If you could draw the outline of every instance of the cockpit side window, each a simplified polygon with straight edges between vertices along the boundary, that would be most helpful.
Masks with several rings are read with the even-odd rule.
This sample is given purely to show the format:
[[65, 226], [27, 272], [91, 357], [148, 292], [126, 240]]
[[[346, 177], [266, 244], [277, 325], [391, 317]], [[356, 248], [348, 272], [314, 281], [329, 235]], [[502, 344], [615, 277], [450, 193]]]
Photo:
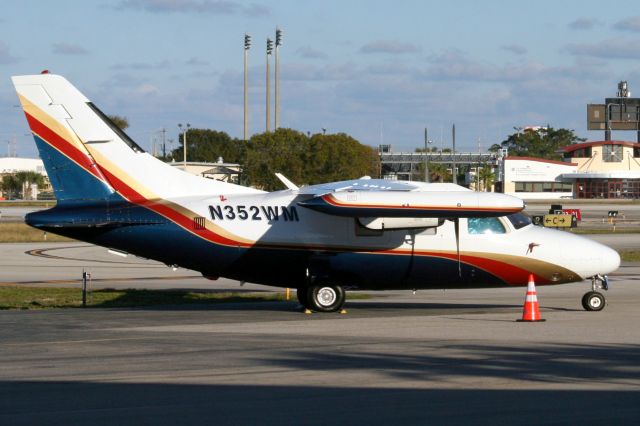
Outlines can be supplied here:
[[468, 218], [467, 220], [468, 234], [503, 234], [507, 232], [504, 226], [498, 218], [490, 217], [492, 218]]
[[511, 222], [515, 229], [520, 229], [532, 223], [530, 216], [523, 212], [519, 212], [507, 216], [507, 219]]

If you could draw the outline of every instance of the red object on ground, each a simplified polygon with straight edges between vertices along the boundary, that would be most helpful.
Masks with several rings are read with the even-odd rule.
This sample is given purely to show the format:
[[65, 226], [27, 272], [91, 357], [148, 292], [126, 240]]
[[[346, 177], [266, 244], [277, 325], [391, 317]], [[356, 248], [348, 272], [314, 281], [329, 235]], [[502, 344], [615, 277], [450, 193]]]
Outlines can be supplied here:
[[576, 216], [577, 221], [581, 221], [581, 213], [580, 209], [562, 209], [563, 213], [568, 214], [570, 214]]
[[535, 286], [533, 274], [530, 274], [529, 276], [526, 296], [523, 311], [523, 315], [521, 321], [530, 322], [544, 321], [541, 317], [537, 298], [537, 294]]

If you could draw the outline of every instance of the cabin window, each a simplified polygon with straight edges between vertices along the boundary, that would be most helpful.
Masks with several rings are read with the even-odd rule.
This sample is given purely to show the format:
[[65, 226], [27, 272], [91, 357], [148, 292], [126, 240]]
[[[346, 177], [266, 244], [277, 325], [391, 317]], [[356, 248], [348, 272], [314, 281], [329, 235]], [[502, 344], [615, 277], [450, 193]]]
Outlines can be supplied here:
[[498, 218], [468, 218], [467, 222], [468, 232], [470, 234], [502, 234], [506, 232], [505, 228]]
[[532, 223], [531, 219], [526, 213], [522, 212], [518, 212], [507, 216], [507, 219], [511, 222], [515, 229], [520, 229]]

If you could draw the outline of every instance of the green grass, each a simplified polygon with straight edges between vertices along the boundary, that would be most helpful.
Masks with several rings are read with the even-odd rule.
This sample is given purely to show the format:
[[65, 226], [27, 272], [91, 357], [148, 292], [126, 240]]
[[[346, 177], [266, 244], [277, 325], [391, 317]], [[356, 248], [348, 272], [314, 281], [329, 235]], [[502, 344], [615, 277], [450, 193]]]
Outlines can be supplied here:
[[36, 242], [70, 242], [75, 240], [53, 234], [44, 232], [31, 227], [23, 223], [15, 222], [8, 222], [4, 223], [0, 223], [0, 243], [13, 243]]
[[[101, 308], [145, 307], [156, 306], [178, 305], [182, 306], [227, 303], [260, 302], [286, 301], [284, 291], [275, 293], [271, 292], [240, 293], [232, 292], [205, 292], [170, 290], [142, 290], [128, 289], [124, 290], [102, 289], [89, 293], [87, 307]], [[0, 310], [19, 309], [82, 308], [82, 291], [78, 288], [53, 288], [10, 286], [1, 286], [0, 291]], [[348, 299], [368, 299], [369, 294], [348, 294]], [[295, 294], [292, 290], [290, 301], [297, 301]]]
[[623, 261], [630, 262], [640, 262], [640, 249], [623, 249], [618, 251], [621, 257], [622, 262]]
[[3, 207], [37, 207], [52, 208], [57, 204], [56, 200], [42, 201], [24, 201], [18, 200], [12, 201], [0, 200], [0, 208]]
[[625, 227], [617, 226], [615, 232], [611, 226], [604, 228], [570, 228], [569, 232], [577, 234], [587, 235], [592, 234], [633, 234], [640, 233], [640, 228], [636, 227]]

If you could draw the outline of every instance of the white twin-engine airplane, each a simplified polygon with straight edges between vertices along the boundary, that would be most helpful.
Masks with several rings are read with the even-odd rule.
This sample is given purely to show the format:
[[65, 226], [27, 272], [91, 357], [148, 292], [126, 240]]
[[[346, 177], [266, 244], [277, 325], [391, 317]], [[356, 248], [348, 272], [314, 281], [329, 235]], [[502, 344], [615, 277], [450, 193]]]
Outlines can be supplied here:
[[58, 200], [55, 208], [29, 214], [25, 221], [33, 227], [176, 266], [195, 270], [210, 278], [223, 277], [273, 286], [296, 288], [300, 303], [311, 310], [327, 312], [339, 310], [345, 302], [345, 289], [393, 289], [473, 288], [526, 285], [530, 273], [538, 284], [559, 284], [591, 279], [592, 290], [583, 296], [583, 306], [590, 311], [604, 308], [604, 298], [596, 289], [607, 288], [606, 274], [618, 269], [620, 258], [614, 250], [583, 237], [534, 226], [525, 214], [523, 200], [502, 194], [474, 192], [453, 184], [388, 181], [365, 178], [299, 188], [280, 175], [287, 190], [268, 192], [191, 175], [166, 164], [148, 154], [107, 118], [101, 111], [63, 77], [47, 74], [13, 77], [14, 84]]

